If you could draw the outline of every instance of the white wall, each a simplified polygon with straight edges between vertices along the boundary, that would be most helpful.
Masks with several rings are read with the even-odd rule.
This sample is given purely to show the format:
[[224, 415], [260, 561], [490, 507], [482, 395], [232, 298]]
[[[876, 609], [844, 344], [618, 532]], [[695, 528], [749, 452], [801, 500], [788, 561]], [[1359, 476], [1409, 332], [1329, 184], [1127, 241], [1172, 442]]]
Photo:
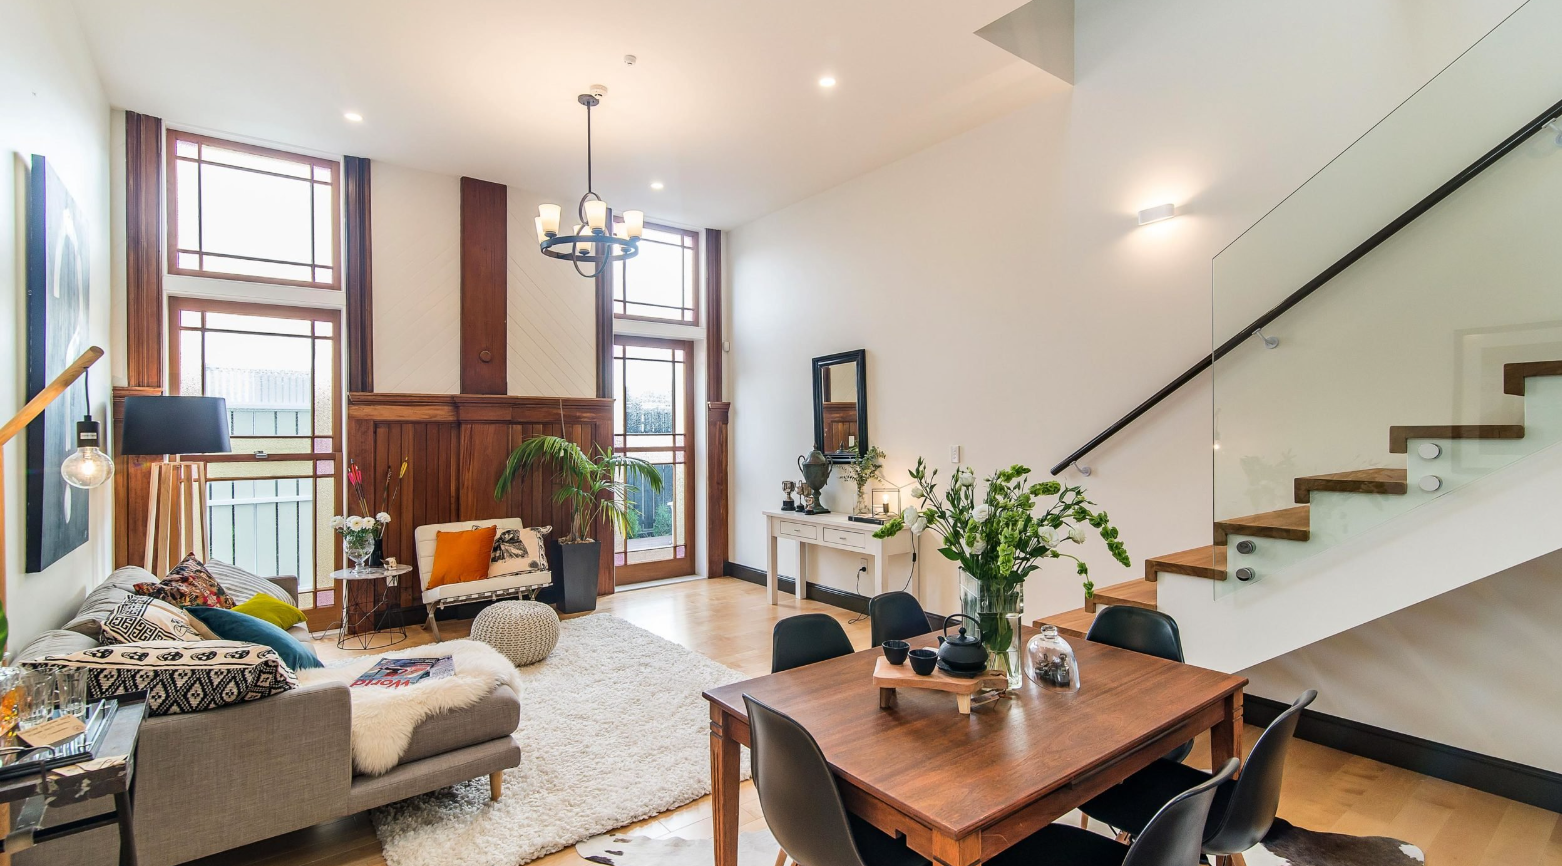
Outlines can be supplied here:
[[[0, 173], [0, 276], [4, 282], [6, 302], [0, 306], [0, 334], [12, 335], [0, 357], [0, 414], [8, 418], [26, 402], [25, 375], [26, 364], [25, 223], [28, 168], [32, 154], [45, 155], [88, 218], [91, 283], [89, 326], [92, 342], [110, 349], [110, 111], [70, 5], [42, 0], [3, 0], [0, 4], [0, 157], [6, 161]], [[25, 574], [25, 435], [5, 446], [5, 536], [7, 612], [10, 620], [9, 650], [18, 650], [40, 631], [60, 626], [75, 611], [85, 593], [108, 574], [112, 566], [112, 490], [107, 485], [92, 492], [90, 541], [41, 573]], [[94, 366], [89, 406], [105, 426], [109, 415], [111, 361], [107, 358]]]

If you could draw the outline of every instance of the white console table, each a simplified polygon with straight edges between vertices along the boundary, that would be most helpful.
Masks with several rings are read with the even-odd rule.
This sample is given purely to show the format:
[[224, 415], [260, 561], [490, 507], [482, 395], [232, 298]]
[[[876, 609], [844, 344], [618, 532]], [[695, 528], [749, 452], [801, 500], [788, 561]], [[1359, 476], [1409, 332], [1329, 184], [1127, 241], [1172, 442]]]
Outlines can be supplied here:
[[843, 514], [808, 515], [798, 512], [775, 510], [763, 512], [768, 522], [768, 562], [767, 588], [769, 602], [774, 605], [778, 603], [778, 581], [777, 548], [779, 539], [788, 539], [799, 543], [798, 571], [795, 593], [799, 600], [806, 598], [807, 566], [806, 545], [814, 545], [868, 555], [873, 559], [872, 571], [874, 595], [885, 592], [885, 559], [890, 556], [909, 555], [912, 551], [911, 534], [904, 529], [892, 537], [882, 540], [872, 537], [879, 527], [874, 524], [851, 521]]

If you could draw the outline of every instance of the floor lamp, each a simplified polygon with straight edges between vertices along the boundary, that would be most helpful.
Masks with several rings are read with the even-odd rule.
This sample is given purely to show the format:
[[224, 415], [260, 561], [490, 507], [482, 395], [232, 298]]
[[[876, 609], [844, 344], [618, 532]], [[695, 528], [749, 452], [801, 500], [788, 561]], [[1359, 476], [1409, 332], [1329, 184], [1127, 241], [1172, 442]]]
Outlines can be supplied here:
[[[228, 412], [224, 398], [193, 396], [135, 396], [125, 398], [120, 454], [175, 457], [231, 451]], [[164, 576], [189, 552], [204, 561], [207, 557], [207, 518], [206, 463], [175, 459], [153, 464], [149, 490], [144, 567], [155, 575]]]

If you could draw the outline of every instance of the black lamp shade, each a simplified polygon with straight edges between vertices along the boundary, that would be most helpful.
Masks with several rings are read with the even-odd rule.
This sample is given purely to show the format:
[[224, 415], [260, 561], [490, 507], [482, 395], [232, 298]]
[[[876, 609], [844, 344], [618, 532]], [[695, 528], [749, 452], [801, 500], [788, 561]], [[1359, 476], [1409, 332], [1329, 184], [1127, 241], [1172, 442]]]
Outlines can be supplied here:
[[230, 451], [229, 420], [225, 399], [218, 397], [188, 396], [141, 396], [125, 398], [120, 451], [121, 455], [147, 455], [221, 453]]

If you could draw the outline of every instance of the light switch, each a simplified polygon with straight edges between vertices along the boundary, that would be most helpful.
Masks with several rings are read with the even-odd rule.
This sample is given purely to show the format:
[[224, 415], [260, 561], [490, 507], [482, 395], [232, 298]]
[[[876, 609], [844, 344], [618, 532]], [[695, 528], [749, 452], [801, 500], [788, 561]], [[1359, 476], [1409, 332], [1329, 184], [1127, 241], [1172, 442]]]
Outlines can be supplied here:
[[961, 462], [961, 446], [957, 444], [950, 446], [950, 459], [951, 463], [958, 464]]

